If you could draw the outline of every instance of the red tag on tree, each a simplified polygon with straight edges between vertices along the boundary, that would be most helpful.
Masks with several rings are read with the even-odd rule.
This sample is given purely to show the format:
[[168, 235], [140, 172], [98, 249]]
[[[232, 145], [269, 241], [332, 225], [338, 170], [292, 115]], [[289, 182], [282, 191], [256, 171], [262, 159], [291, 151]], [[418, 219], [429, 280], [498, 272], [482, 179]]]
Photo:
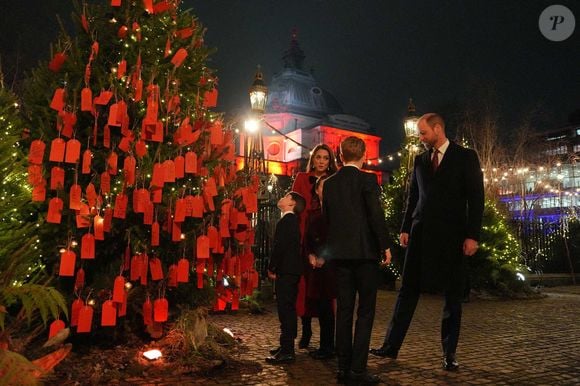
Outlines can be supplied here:
[[135, 144], [135, 151], [136, 155], [140, 158], [143, 158], [147, 153], [147, 149], [145, 141], [144, 141], [141, 139], [139, 139]]
[[82, 306], [79, 312], [78, 320], [77, 333], [87, 333], [91, 331], [93, 315], [93, 309], [90, 305]]
[[110, 177], [109, 173], [105, 171], [101, 174], [100, 185], [100, 189], [103, 194], [108, 194], [111, 192], [110, 183]]
[[156, 220], [155, 222], [153, 222], [151, 230], [151, 246], [159, 246], [160, 236], [160, 229], [159, 224]]
[[152, 14], [153, 12], [153, 0], [143, 0], [143, 4], [144, 8], [147, 13]]
[[197, 155], [194, 151], [190, 151], [185, 154], [185, 173], [196, 174], [197, 172]]
[[61, 220], [63, 205], [63, 201], [57, 197], [53, 197], [49, 202], [47, 217], [46, 222], [51, 223], [60, 224]]
[[117, 112], [118, 107], [116, 103], [115, 103], [111, 105], [109, 109], [109, 113], [107, 123], [108, 126], [120, 126], [121, 124], [117, 120]]
[[74, 286], [75, 290], [79, 290], [83, 288], [85, 283], [85, 274], [84, 269], [80, 268], [77, 271], [75, 279], [75, 283]]
[[184, 48], [180, 48], [175, 54], [171, 60], [172, 64], [176, 67], [180, 67], [188, 55], [188, 52]]
[[157, 322], [163, 322], [167, 321], [168, 317], [168, 301], [164, 298], [160, 298], [162, 299], [156, 299], [153, 306], [154, 310], [154, 321]]
[[154, 212], [154, 204], [150, 201], [148, 201], [145, 205], [144, 215], [143, 220], [143, 224], [147, 225], [151, 225], [153, 224]]
[[86, 87], [82, 89], [81, 94], [81, 111], [91, 112], [93, 108], [92, 101], [92, 92], [90, 88]]
[[28, 162], [32, 164], [42, 164], [46, 145], [43, 141], [42, 141], [38, 139], [33, 141], [32, 141], [28, 157]]
[[124, 219], [126, 218], [126, 214], [128, 202], [128, 197], [126, 194], [120, 193], [116, 196], [113, 217], [118, 218]]
[[181, 223], [174, 221], [173, 220], [171, 230], [172, 228], [172, 241], [175, 242], [180, 242], [182, 233], [181, 230]]
[[212, 197], [217, 196], [218, 193], [216, 183], [214, 177], [209, 177], [204, 187], [204, 193]]
[[82, 202], [80, 208], [77, 212], [76, 219], [76, 224], [77, 228], [87, 228], [91, 225], [90, 216], [90, 209], [87, 204], [83, 203]]
[[51, 170], [51, 180], [50, 189], [53, 190], [59, 190], [64, 188], [64, 186], [65, 172], [63, 168], [57, 166], [53, 166]]
[[65, 250], [61, 255], [60, 265], [59, 270], [59, 276], [67, 276], [74, 277], [74, 271], [76, 259], [76, 255], [73, 251], [69, 250]]
[[125, 74], [126, 73], [127, 63], [125, 59], [124, 59], [120, 61], [117, 71], [117, 79], [121, 79]]
[[153, 323], [153, 308], [149, 298], [147, 298], [143, 305], [143, 315], [144, 323], [145, 325], [149, 325]]
[[138, 79], [135, 86], [135, 98], [134, 96], [135, 101], [141, 101], [142, 99], [143, 86], [143, 82], [142, 79]]
[[209, 247], [213, 250], [214, 250], [218, 247], [219, 239], [219, 233], [217, 228], [213, 226], [209, 226], [207, 229], [207, 235], [209, 239]]
[[104, 218], [97, 214], [93, 219], [93, 224], [94, 234], [95, 240], [104, 240]]
[[197, 238], [196, 258], [201, 259], [206, 259], [210, 257], [209, 239], [206, 235], [202, 235]]
[[95, 257], [95, 240], [94, 236], [90, 233], [84, 234], [81, 240], [81, 259], [94, 259]]
[[188, 260], [184, 258], [183, 258], [178, 261], [177, 272], [177, 282], [180, 283], [187, 283], [189, 280], [189, 273], [190, 265]]
[[164, 169], [162, 164], [160, 163], [156, 163], [153, 167], [153, 172], [151, 182], [151, 186], [161, 188], [164, 186], [165, 179], [164, 178]]
[[107, 123], [104, 127], [103, 132], [103, 146], [106, 148], [110, 148], [111, 146], [111, 137], [110, 128], [108, 124]]
[[185, 158], [182, 156], [177, 156], [174, 160], [175, 174], [175, 178], [179, 179], [184, 177], [185, 175]]
[[126, 315], [127, 305], [127, 300], [128, 298], [127, 291], [124, 292], [124, 297], [123, 302], [118, 305], [118, 317], [121, 317]]
[[198, 289], [202, 289], [203, 287], [203, 273], [198, 273], [196, 274], [197, 278], [197, 287]]
[[77, 326], [78, 324], [78, 320], [80, 311], [84, 305], [84, 301], [78, 298], [73, 301], [71, 309], [71, 327]]
[[151, 192], [152, 198], [153, 199], [151, 199], [153, 203], [162, 203], [163, 196], [162, 191], [162, 189], [158, 188], [153, 188]]
[[82, 165], [81, 173], [84, 174], [90, 174], [91, 170], [92, 158], [92, 154], [91, 150], [88, 149], [83, 152]]
[[81, 143], [77, 140], [75, 139], [71, 139], [67, 141], [66, 146], [66, 153], [65, 162], [68, 163], [73, 163], [73, 164], [78, 162], [80, 158]]
[[34, 186], [34, 187], [32, 191], [32, 201], [35, 202], [41, 202], [45, 201], [46, 197], [46, 184], [41, 184]]
[[205, 91], [204, 96], [203, 106], [209, 108], [218, 106], [217, 105], [218, 92], [217, 88], [215, 88], [210, 91]]
[[180, 223], [184, 221], [186, 216], [186, 201], [184, 198], [180, 198], [176, 200], [175, 208], [174, 221]]
[[48, 67], [51, 71], [55, 73], [59, 71], [66, 60], [67, 56], [62, 52], [58, 52], [60, 53], [56, 53], [49, 63]]
[[65, 89], [63, 88], [57, 88], [54, 93], [53, 96], [52, 100], [50, 104], [50, 108], [57, 111], [62, 111], [64, 107], [65, 101], [64, 102], [65, 94]]
[[104, 219], [103, 224], [103, 228], [104, 232], [110, 232], [111, 230], [113, 214], [113, 209], [111, 208], [106, 208], [105, 211]]
[[163, 165], [164, 173], [164, 182], [175, 182], [176, 175], [175, 170], [175, 166], [173, 160], [167, 159], [169, 160], [164, 161]]
[[111, 0], [111, 6], [113, 6], [117, 7], [121, 6], [121, 0]]
[[116, 303], [122, 303], [124, 299], [125, 285], [125, 278], [122, 276], [117, 276], [115, 279], [113, 289], [112, 301]]
[[51, 323], [49, 330], [49, 335], [48, 337], [49, 339], [53, 337], [61, 330], [65, 328], [65, 324], [63, 320], [57, 319]]
[[109, 156], [107, 160], [107, 172], [112, 175], [117, 175], [118, 169], [117, 171], [118, 165], [118, 156], [115, 151], [112, 151]]
[[222, 128], [221, 121], [215, 121], [210, 128], [210, 144], [213, 145], [222, 145], [223, 143], [223, 133]]
[[144, 252], [141, 256], [141, 273], [140, 275], [141, 285], [146, 286], [147, 284], [148, 273], [149, 263], [148, 255]]
[[75, 184], [71, 186], [69, 193], [69, 208], [72, 209], [76, 210], [80, 210], [81, 206], [81, 198], [82, 190], [80, 185], [76, 184]]
[[129, 155], [125, 158], [124, 162], [124, 166], [123, 168], [125, 176], [125, 183], [130, 186], [132, 186], [135, 184], [136, 174], [135, 172], [136, 168], [136, 161], [134, 157]]
[[51, 147], [49, 156], [49, 160], [53, 162], [63, 162], [64, 160], [65, 151], [66, 143], [62, 138], [55, 138], [51, 143]]
[[101, 322], [101, 326], [115, 326], [116, 324], [116, 307], [112, 300], [108, 300], [103, 303], [102, 307]]
[[155, 257], [151, 259], [149, 263], [151, 275], [152, 280], [155, 281], [162, 280], [163, 278], [163, 274], [161, 262], [159, 258]]
[[135, 281], [139, 279], [141, 274], [141, 264], [142, 260], [139, 255], [135, 255], [131, 258], [130, 279], [131, 281]]

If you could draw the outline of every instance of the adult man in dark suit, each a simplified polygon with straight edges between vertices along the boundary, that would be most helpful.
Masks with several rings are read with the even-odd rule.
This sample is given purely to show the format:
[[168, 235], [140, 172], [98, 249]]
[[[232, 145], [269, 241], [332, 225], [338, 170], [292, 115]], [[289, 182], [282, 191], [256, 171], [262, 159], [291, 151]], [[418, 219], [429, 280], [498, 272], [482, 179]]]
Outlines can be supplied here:
[[[327, 226], [327, 243], [322, 256], [325, 260], [332, 259], [336, 269], [337, 293], [336, 346], [339, 370], [336, 377], [339, 382], [352, 381], [368, 384], [380, 383], [380, 378], [367, 372], [368, 347], [374, 318], [379, 271], [379, 263], [383, 255], [390, 262], [386, 224], [379, 196], [380, 192], [375, 175], [361, 171], [366, 149], [364, 142], [356, 137], [348, 137], [340, 145], [342, 158], [344, 165], [338, 172], [326, 179], [323, 189], [323, 199], [322, 210]], [[357, 293], [359, 297], [356, 326], [353, 339], [352, 329], [355, 301]]]
[[438, 114], [430, 113], [422, 116], [418, 121], [419, 139], [430, 149], [415, 157], [408, 201], [400, 236], [400, 245], [407, 248], [402, 280], [402, 284], [383, 346], [369, 351], [376, 356], [396, 358], [404, 339], [416, 307], [421, 289], [444, 290], [445, 300], [441, 328], [441, 339], [443, 354], [443, 369], [450, 371], [457, 370], [459, 366], [455, 356], [459, 337], [461, 317], [461, 306], [466, 278], [466, 257], [471, 256], [477, 251], [484, 205], [484, 194], [482, 173], [476, 152], [453, 143], [446, 138], [444, 121]]

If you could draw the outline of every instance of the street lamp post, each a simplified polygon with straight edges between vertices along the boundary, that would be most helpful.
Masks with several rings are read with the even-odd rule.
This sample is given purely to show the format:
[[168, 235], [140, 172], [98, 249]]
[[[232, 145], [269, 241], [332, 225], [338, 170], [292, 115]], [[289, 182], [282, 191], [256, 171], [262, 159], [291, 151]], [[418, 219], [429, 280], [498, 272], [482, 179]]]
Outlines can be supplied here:
[[251, 102], [252, 117], [244, 122], [244, 129], [246, 133], [245, 139], [244, 156], [244, 167], [248, 174], [256, 174], [260, 176], [267, 172], [265, 162], [263, 141], [261, 127], [261, 121], [266, 105], [268, 90], [263, 80], [263, 75], [259, 67], [256, 72], [254, 81], [249, 90], [250, 104]]

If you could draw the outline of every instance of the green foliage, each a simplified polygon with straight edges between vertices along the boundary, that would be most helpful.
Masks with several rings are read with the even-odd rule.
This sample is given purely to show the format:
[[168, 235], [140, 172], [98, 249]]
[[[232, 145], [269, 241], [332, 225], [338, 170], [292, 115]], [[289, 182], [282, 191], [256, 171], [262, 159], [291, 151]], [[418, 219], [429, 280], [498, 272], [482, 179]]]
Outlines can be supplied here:
[[503, 296], [512, 296], [518, 293], [529, 291], [529, 285], [523, 280], [526, 267], [521, 264], [521, 248], [513, 230], [509, 226], [506, 220], [506, 215], [499, 210], [496, 203], [492, 199], [487, 199], [485, 204], [480, 241], [480, 247], [477, 253], [469, 259], [471, 288], [485, 290]]
[[0, 89], [0, 154], [0, 167], [2, 171], [0, 179], [0, 309], [0, 330], [5, 330], [9, 324], [11, 333], [16, 333], [21, 328], [20, 321], [26, 319], [29, 325], [38, 315], [45, 325], [50, 318], [58, 318], [60, 314], [67, 314], [67, 307], [61, 294], [53, 288], [45, 285], [48, 278], [37, 247], [38, 239], [35, 233], [41, 220], [37, 222], [37, 209], [30, 201], [30, 188], [26, 180], [25, 159], [22, 148], [26, 141], [20, 137], [24, 127], [20, 119], [16, 97], [6, 89]]

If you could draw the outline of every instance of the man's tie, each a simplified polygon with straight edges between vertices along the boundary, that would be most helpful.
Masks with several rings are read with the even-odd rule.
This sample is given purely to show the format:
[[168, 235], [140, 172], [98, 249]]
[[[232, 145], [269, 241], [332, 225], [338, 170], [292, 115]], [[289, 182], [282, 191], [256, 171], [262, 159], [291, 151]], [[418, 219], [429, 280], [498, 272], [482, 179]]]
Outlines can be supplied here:
[[439, 159], [438, 154], [440, 153], [438, 149], [437, 148], [433, 148], [432, 164], [432, 168], [433, 172], [436, 172], [438, 168], [439, 164]]

